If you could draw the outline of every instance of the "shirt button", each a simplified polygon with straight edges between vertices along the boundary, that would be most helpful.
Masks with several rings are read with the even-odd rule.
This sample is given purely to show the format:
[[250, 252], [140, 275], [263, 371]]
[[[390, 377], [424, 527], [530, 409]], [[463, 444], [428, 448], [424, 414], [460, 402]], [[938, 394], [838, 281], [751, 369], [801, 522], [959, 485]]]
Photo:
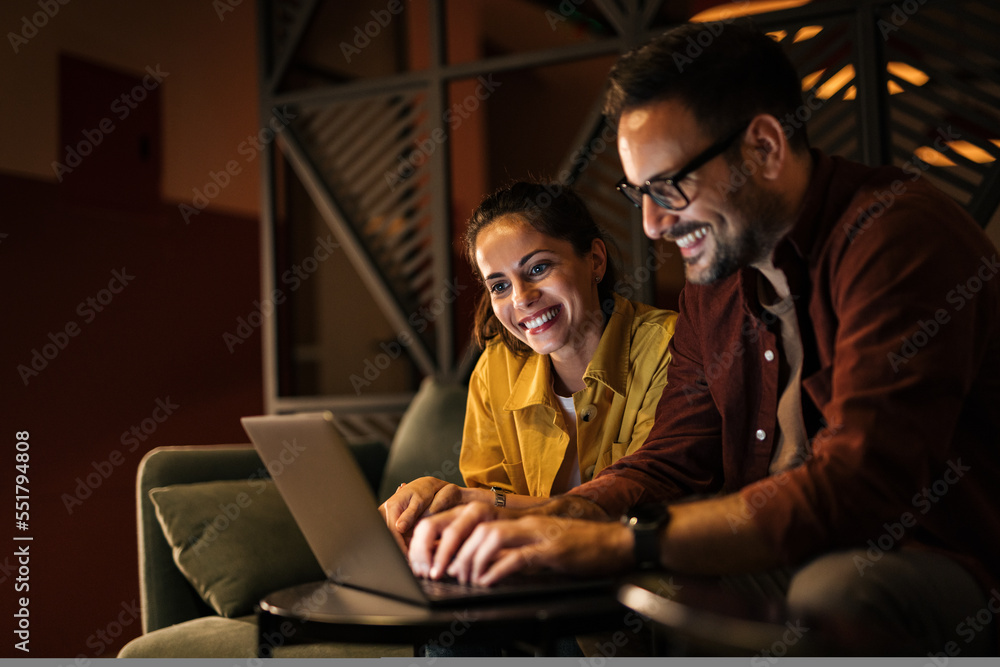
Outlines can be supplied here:
[[596, 416], [597, 412], [596, 406], [592, 405], [587, 405], [583, 410], [581, 414], [581, 418], [583, 422], [589, 422]]
[[774, 357], [775, 356], [773, 351], [771, 350], [766, 350], [764, 354], [764, 358], [768, 361], [773, 361]]
[[763, 441], [766, 437], [766, 434], [764, 430], [760, 429], [759, 428], [756, 432], [756, 437], [759, 441]]

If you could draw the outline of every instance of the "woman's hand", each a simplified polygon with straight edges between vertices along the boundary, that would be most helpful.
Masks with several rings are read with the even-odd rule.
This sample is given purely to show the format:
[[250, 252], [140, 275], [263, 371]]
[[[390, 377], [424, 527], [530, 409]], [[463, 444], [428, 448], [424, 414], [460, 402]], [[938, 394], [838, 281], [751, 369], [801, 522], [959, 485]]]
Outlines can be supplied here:
[[470, 494], [480, 490], [463, 488], [436, 478], [427, 476], [401, 485], [397, 490], [379, 509], [390, 529], [403, 549], [406, 550], [406, 538], [413, 527], [422, 516], [437, 513], [468, 501]]

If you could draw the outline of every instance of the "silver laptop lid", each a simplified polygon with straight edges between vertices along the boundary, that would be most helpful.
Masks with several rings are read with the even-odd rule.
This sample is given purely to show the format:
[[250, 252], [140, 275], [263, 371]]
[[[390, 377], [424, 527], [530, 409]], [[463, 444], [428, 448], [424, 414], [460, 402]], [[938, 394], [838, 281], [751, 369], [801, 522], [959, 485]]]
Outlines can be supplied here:
[[329, 412], [286, 415], [243, 417], [241, 422], [322, 568], [329, 578], [336, 582], [423, 604], [427, 601], [401, 550], [377, 509], [377, 502], [349, 447], [335, 425]]

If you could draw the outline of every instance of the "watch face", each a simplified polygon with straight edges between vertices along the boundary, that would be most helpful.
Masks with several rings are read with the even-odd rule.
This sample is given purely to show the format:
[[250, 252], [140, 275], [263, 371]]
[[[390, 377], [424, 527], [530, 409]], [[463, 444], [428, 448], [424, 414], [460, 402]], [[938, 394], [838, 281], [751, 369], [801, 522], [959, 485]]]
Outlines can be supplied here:
[[668, 517], [667, 506], [659, 503], [651, 503], [634, 507], [629, 513], [629, 519], [628, 523], [633, 526], [662, 525]]

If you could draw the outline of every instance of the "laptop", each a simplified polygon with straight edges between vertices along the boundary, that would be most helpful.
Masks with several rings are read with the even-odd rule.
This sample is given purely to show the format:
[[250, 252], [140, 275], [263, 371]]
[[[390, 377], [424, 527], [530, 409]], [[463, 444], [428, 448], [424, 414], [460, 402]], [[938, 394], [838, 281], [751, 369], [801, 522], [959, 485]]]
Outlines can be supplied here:
[[444, 606], [517, 597], [551, 596], [557, 593], [611, 591], [611, 580], [540, 577], [525, 576], [489, 587], [462, 585], [456, 582], [426, 580], [413, 574], [405, 555], [378, 510], [378, 504], [347, 443], [334, 423], [330, 412], [244, 417], [241, 422], [328, 579], [338, 584], [426, 606]]

